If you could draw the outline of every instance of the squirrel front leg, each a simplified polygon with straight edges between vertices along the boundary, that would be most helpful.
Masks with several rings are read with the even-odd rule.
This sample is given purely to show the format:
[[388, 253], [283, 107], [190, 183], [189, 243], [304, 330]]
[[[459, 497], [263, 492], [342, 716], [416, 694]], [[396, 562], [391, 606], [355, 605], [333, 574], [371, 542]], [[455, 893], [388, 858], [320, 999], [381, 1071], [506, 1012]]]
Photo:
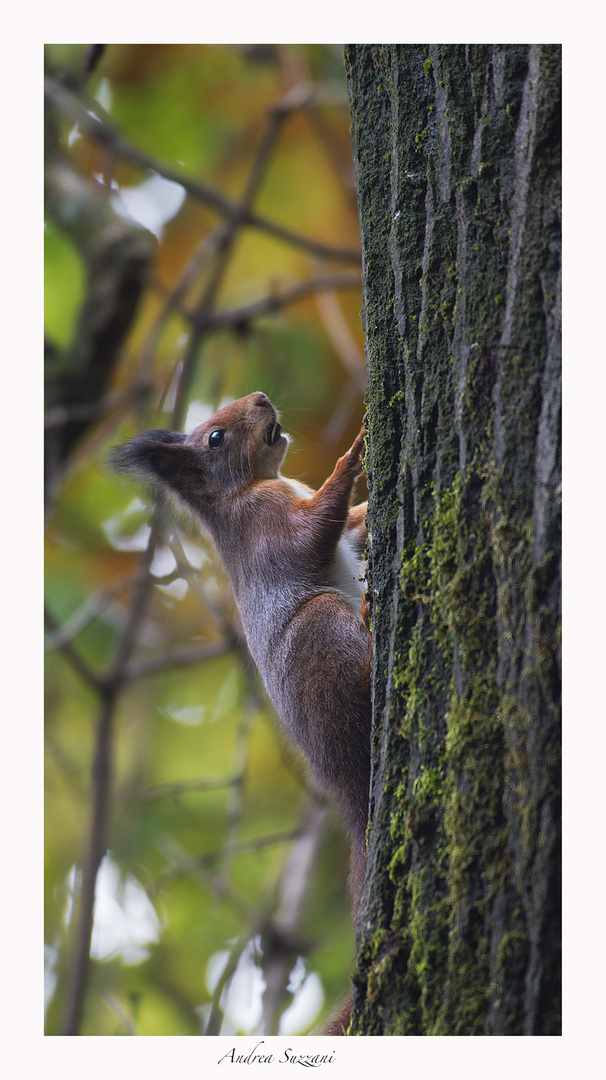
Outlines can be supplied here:
[[355, 482], [363, 471], [366, 430], [362, 428], [348, 452], [339, 458], [331, 475], [311, 499], [302, 501], [301, 508], [310, 542], [322, 566], [328, 565], [333, 556], [348, 519], [350, 499]]

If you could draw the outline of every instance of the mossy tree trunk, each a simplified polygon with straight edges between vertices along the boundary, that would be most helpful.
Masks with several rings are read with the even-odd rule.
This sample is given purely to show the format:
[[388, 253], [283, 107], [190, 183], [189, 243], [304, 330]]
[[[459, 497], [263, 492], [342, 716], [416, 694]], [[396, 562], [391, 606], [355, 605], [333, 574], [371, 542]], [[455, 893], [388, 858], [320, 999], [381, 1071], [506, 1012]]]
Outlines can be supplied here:
[[464, 46], [360, 45], [346, 47], [364, 262], [365, 320], [369, 381], [370, 574], [374, 647], [373, 696], [375, 726], [367, 891], [359, 924], [352, 1034], [419, 1035], [558, 1034], [560, 1030], [560, 241], [560, 47], [551, 45]]

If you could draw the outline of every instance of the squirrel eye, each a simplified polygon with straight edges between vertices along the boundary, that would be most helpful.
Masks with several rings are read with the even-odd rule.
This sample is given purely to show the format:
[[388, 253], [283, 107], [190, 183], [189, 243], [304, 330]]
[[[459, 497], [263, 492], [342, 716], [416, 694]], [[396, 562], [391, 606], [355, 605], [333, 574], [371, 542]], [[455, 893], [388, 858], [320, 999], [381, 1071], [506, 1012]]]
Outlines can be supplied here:
[[209, 447], [215, 449], [219, 447], [223, 443], [226, 431], [223, 429], [218, 429], [211, 432], [209, 436], [208, 443]]

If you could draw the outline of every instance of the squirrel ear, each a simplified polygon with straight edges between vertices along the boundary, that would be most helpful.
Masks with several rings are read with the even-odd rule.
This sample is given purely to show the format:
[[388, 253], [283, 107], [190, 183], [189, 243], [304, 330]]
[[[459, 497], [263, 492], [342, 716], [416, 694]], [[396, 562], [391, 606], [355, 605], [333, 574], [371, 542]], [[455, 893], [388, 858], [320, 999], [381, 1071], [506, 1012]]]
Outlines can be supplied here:
[[146, 432], [125, 444], [114, 449], [110, 456], [110, 463], [116, 471], [123, 472], [182, 491], [185, 482], [194, 481], [198, 486], [203, 482], [204, 474], [194, 447], [185, 444], [185, 434], [158, 429]]

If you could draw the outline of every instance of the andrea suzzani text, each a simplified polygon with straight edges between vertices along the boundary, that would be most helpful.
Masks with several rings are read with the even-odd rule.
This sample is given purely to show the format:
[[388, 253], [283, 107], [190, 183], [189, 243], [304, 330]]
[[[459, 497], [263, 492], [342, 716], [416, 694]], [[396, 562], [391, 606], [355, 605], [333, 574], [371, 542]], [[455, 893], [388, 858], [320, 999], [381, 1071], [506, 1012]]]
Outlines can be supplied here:
[[290, 1047], [286, 1047], [278, 1054], [263, 1050], [264, 1040], [260, 1040], [249, 1053], [238, 1051], [235, 1046], [218, 1060], [219, 1065], [228, 1063], [241, 1065], [260, 1064], [272, 1065], [277, 1064], [296, 1064], [310, 1068], [316, 1068], [332, 1064], [336, 1059], [336, 1051], [334, 1050], [329, 1053], [297, 1053]]

